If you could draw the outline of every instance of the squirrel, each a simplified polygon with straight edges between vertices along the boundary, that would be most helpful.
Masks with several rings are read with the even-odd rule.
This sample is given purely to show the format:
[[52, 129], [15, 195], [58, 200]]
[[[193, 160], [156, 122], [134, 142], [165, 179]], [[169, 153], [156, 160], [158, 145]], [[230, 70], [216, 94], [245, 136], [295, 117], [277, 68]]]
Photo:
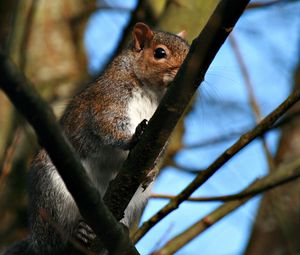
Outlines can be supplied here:
[[[71, 100], [60, 121], [66, 135], [79, 155], [86, 172], [103, 197], [110, 181], [116, 176], [128, 154], [130, 149], [136, 144], [139, 134], [145, 128], [146, 120], [151, 118], [166, 90], [174, 78], [189, 50], [189, 44], [184, 40], [185, 30], [176, 35], [167, 32], [153, 31], [145, 24], [140, 22], [135, 24], [132, 34], [132, 39], [128, 46], [114, 59], [100, 77], [88, 85]], [[70, 242], [75, 237], [82, 243], [87, 245], [88, 241], [96, 236], [83, 220], [73, 199], [45, 150], [42, 149], [34, 159], [29, 174], [29, 218], [31, 234], [28, 238], [13, 245], [5, 254], [37, 254], [41, 255], [60, 254], [76, 254], [70, 247]], [[120, 221], [130, 229], [133, 225], [135, 220], [139, 218], [150, 194], [151, 183], [145, 190], [140, 186], [125, 211], [124, 218]]]

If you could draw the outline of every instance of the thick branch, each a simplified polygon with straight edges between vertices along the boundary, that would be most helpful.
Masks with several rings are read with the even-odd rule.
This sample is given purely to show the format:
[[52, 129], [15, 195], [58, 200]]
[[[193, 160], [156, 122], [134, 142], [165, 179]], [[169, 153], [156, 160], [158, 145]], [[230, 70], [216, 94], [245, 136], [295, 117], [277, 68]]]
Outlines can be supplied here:
[[154, 115], [151, 119], [148, 126], [139, 143], [133, 148], [123, 166], [122, 170], [113, 182], [111, 182], [104, 198], [106, 203], [118, 220], [123, 218], [123, 213], [138, 187], [155, 164], [157, 158], [188, 104], [204, 77], [204, 75], [219, 49], [222, 45], [245, 8], [249, 0], [222, 0], [218, 6], [200, 35], [194, 40], [191, 46], [190, 51], [187, 57], [175, 78], [174, 82], [167, 92]]
[[125, 254], [139, 254], [134, 247], [130, 244], [128, 236], [104, 204], [97, 189], [93, 186], [84, 169], [79, 159], [56, 120], [52, 111], [46, 103], [41, 98], [29, 83], [22, 73], [18, 71], [8, 59], [4, 56], [0, 54], [0, 86], [13, 103], [20, 113], [22, 113], [35, 130], [41, 144], [46, 150], [52, 161], [73, 197], [82, 215], [95, 232], [101, 239], [111, 254], [122, 254], [121, 250], [128, 252]]
[[[164, 255], [168, 254], [172, 254], [185, 245], [194, 238], [231, 212], [236, 209], [247, 201], [255, 195], [263, 187], [269, 189], [300, 177], [300, 159], [297, 159], [292, 162], [285, 164], [281, 166], [275, 171], [271, 174], [253, 183], [241, 193], [239, 198], [239, 200], [237, 196], [235, 201], [228, 202], [222, 205], [212, 212], [181, 233], [171, 240], [162, 248], [154, 254]], [[248, 196], [241, 195], [243, 194], [248, 194]]]

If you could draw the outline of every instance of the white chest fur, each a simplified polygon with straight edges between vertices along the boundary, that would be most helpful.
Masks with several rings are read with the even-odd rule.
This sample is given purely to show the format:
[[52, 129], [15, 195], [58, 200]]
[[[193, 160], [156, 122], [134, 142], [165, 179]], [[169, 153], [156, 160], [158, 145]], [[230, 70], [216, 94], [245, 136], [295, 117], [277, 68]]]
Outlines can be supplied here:
[[128, 109], [127, 110], [130, 122], [130, 131], [133, 135], [134, 134], [136, 128], [144, 119], [149, 120], [152, 116], [157, 108], [160, 99], [157, 94], [153, 91], [149, 89], [145, 88], [142, 89], [137, 89], [133, 91], [133, 96], [131, 100], [128, 105]]

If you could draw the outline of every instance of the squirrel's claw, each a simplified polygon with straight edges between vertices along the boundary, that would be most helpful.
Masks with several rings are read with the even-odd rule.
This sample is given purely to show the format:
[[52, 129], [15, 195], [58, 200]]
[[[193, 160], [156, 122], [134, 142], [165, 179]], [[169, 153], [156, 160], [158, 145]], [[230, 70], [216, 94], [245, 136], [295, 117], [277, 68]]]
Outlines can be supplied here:
[[148, 124], [148, 120], [145, 119], [140, 123], [139, 124], [136, 128], [135, 133], [134, 135], [138, 137], [139, 138], [140, 138], [146, 129]]
[[75, 238], [85, 246], [89, 248], [95, 239], [96, 237], [96, 235], [93, 231], [89, 226], [88, 224], [83, 221], [80, 221], [75, 232]]
[[148, 120], [144, 119], [143, 121], [139, 123], [139, 124], [136, 128], [134, 135], [132, 137], [130, 149], [132, 149], [137, 143], [140, 139], [142, 135], [146, 129], [146, 128], [148, 124]]

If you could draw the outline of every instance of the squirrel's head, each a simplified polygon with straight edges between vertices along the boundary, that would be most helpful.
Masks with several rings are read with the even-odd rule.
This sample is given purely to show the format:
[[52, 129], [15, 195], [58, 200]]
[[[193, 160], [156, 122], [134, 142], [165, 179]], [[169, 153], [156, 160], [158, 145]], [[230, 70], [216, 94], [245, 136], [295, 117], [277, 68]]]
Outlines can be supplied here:
[[134, 67], [134, 71], [137, 77], [143, 84], [147, 84], [149, 85], [167, 87], [174, 78], [189, 50], [189, 44], [184, 40], [185, 32], [184, 30], [177, 35], [165, 32], [153, 31], [144, 23], [138, 23], [134, 26], [133, 33], [133, 51], [135, 56]]

